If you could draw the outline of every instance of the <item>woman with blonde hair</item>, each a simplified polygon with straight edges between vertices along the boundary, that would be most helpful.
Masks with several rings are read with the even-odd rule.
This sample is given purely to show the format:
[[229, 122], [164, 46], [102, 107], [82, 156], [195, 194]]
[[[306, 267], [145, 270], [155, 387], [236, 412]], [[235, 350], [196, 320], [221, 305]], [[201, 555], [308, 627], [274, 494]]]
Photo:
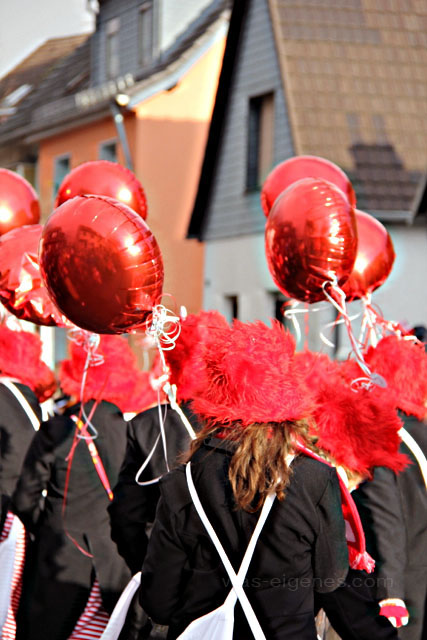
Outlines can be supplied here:
[[[177, 638], [191, 622], [221, 606], [231, 589], [230, 578], [196, 509], [187, 484], [189, 469], [201, 504], [233, 568], [237, 572], [267, 496], [275, 497], [258, 539], [243, 585], [246, 596], [265, 637], [271, 640], [316, 640], [314, 617], [314, 591], [327, 592], [337, 588], [348, 573], [348, 557], [338, 477], [335, 469], [309, 456], [297, 454], [297, 443], [304, 445], [314, 407], [312, 395], [294, 361], [295, 344], [291, 335], [276, 321], [269, 327], [261, 323], [247, 324], [235, 321], [232, 328], [223, 331], [216, 342], [208, 347], [205, 354], [207, 377], [205, 386], [193, 403], [193, 409], [206, 424], [191, 447], [191, 467], [180, 466], [160, 481], [161, 497], [142, 572], [141, 601], [146, 612], [157, 622], [169, 625], [168, 639]], [[252, 625], [247, 620], [239, 601], [236, 606], [233, 638], [246, 640], [252, 636]]]

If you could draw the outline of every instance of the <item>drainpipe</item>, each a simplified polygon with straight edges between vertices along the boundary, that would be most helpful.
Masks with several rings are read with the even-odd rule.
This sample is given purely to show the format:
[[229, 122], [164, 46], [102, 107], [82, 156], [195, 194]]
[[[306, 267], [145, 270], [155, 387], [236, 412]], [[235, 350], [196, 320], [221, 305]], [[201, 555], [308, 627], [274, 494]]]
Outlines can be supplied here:
[[129, 101], [129, 97], [124, 94], [119, 94], [113, 98], [110, 103], [110, 107], [120, 143], [122, 147], [127, 168], [134, 172], [133, 163], [127, 139], [123, 116], [121, 107], [125, 107]]

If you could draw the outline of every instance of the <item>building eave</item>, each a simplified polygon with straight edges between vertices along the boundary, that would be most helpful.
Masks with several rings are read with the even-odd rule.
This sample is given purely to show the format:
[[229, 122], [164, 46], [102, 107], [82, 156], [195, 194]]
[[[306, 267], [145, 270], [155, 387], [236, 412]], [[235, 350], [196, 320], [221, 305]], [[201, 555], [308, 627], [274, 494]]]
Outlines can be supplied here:
[[239, 45], [240, 37], [250, 0], [235, 0], [231, 14], [226, 44], [214, 107], [200, 176], [198, 188], [187, 232], [187, 238], [194, 238], [201, 241], [204, 227], [206, 213], [212, 187], [223, 128], [226, 115], [231, 86]]
[[206, 53], [221, 39], [227, 35], [230, 16], [230, 10], [227, 9], [222, 12], [219, 17], [199, 39], [176, 60], [166, 67], [153, 75], [142, 81], [137, 83], [129, 92], [130, 98], [128, 108], [133, 108], [162, 91], [167, 91], [177, 84], [181, 78], [185, 76], [192, 66], [198, 62], [202, 56]]

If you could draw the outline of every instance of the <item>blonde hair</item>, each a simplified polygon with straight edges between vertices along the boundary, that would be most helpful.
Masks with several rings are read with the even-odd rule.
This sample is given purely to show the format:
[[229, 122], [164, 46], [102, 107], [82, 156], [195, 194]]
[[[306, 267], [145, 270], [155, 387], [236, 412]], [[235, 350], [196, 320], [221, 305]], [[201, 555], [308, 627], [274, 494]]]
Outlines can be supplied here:
[[274, 490], [278, 499], [283, 500], [285, 496], [285, 491], [291, 476], [291, 470], [286, 461], [286, 457], [294, 452], [294, 442], [296, 437], [305, 440], [308, 428], [307, 422], [303, 420], [297, 422], [267, 423], [254, 423], [248, 426], [243, 426], [237, 422], [222, 428], [215, 424], [208, 424], [198, 435], [191, 445], [190, 455], [196, 451], [208, 436], [214, 436], [219, 432], [224, 441], [236, 442], [237, 447], [231, 459], [228, 476], [230, 481], [237, 506], [250, 513], [256, 512], [262, 505], [268, 493]]

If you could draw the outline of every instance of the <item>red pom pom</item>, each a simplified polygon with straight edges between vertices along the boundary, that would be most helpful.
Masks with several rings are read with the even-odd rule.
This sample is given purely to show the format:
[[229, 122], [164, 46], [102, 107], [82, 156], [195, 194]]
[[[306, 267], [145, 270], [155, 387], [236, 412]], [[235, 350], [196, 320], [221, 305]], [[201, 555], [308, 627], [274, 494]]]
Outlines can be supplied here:
[[54, 374], [41, 359], [42, 343], [38, 335], [33, 333], [22, 331], [14, 331], [3, 325], [0, 329], [0, 371], [2, 375], [13, 378], [26, 385], [37, 395], [39, 402], [43, 402], [53, 395], [56, 385]]

